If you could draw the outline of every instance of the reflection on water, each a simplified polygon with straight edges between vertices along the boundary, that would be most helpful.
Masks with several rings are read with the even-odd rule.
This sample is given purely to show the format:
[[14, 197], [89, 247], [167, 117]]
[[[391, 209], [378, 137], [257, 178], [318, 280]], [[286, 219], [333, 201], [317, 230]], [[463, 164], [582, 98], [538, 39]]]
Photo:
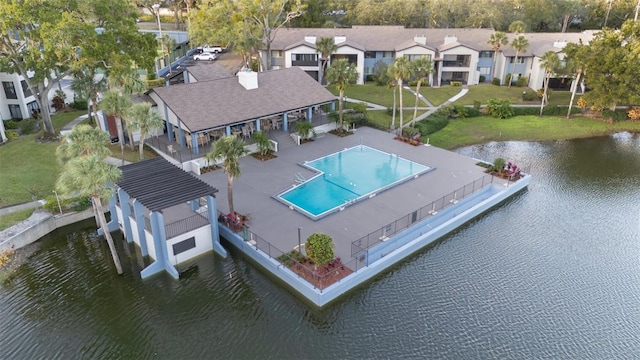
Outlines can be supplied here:
[[[228, 261], [208, 255], [182, 268], [179, 282], [162, 275], [144, 282], [139, 279], [139, 259], [123, 259], [126, 274], [119, 278], [112, 268], [108, 247], [94, 238], [91, 220], [48, 236], [10, 284], [0, 287], [0, 346], [3, 358], [313, 358], [627, 358], [640, 354], [640, 212], [638, 208], [640, 172], [640, 137], [625, 133], [599, 138], [540, 143], [504, 142], [459, 149], [461, 153], [491, 161], [498, 156], [517, 161], [534, 175], [529, 189], [324, 309], [316, 309], [301, 301], [233, 250]], [[123, 255], [127, 249], [119, 235], [115, 239]]]

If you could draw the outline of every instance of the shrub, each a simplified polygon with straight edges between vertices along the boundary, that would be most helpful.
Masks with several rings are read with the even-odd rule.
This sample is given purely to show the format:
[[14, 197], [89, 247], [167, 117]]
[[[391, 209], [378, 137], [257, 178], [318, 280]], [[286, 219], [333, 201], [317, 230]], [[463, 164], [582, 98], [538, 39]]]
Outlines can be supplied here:
[[528, 85], [528, 80], [526, 77], [522, 76], [518, 78], [518, 79], [515, 83], [516, 86], [519, 87], [524, 87]]
[[474, 100], [473, 104], [473, 108], [477, 110], [480, 110], [481, 106], [481, 101], [479, 100]]
[[462, 82], [458, 81], [452, 81], [451, 80], [450, 85], [454, 87], [458, 87], [462, 86]]
[[455, 116], [456, 115], [455, 111], [455, 107], [452, 105], [443, 105], [432, 115], [434, 115], [442, 117], [450, 118]]
[[505, 119], [514, 116], [515, 113], [508, 100], [499, 99], [495, 98], [490, 98], [487, 103], [487, 108], [488, 112], [491, 116], [496, 118]]
[[308, 237], [305, 246], [306, 252], [308, 256], [316, 265], [320, 265], [325, 264], [331, 261], [334, 257], [334, 253], [333, 248], [334, 248], [333, 239], [329, 235], [322, 233], [314, 233]]
[[486, 81], [486, 77], [484, 75], [480, 75], [479, 77], [479, 81], [480, 83], [484, 83]]
[[74, 102], [71, 103], [70, 106], [71, 107], [78, 110], [86, 110], [88, 105], [87, 101], [86, 99], [76, 98], [75, 97]]
[[500, 171], [503, 169], [506, 163], [506, 160], [502, 158], [496, 158], [493, 163], [493, 170]]
[[365, 78], [365, 82], [376, 82], [376, 75], [372, 74], [367, 74]]
[[20, 122], [20, 130], [21, 134], [26, 135], [33, 133], [36, 127], [36, 120], [32, 118], [28, 118]]
[[507, 74], [505, 80], [505, 84], [510, 84], [511, 82], [511, 74]]
[[416, 80], [412, 80], [414, 81], [409, 81], [408, 84], [409, 87], [417, 87], [417, 85], [418, 81]]
[[56, 96], [53, 97], [52, 102], [52, 106], [58, 111], [64, 108], [65, 107], [65, 103], [64, 98], [61, 97], [56, 95]]
[[19, 138], [20, 135], [14, 130], [7, 130], [5, 134], [8, 140], [14, 140], [18, 138]]
[[481, 115], [479, 108], [477, 109], [474, 107], [464, 107], [465, 115], [465, 117], [469, 118], [473, 117], [477, 117]]
[[422, 137], [426, 136], [430, 134], [434, 133], [447, 126], [449, 122], [449, 118], [438, 116], [434, 114], [416, 123], [415, 125], [419, 130]]
[[632, 108], [627, 111], [627, 115], [629, 119], [634, 120], [640, 120], [640, 108]]
[[419, 136], [420, 132], [419, 129], [418, 129], [414, 127], [404, 127], [402, 130], [402, 136], [406, 138], [413, 139], [415, 139], [416, 136]]
[[534, 101], [538, 99], [537, 93], [531, 90], [524, 90], [522, 94], [522, 100], [525, 101]]
[[[393, 107], [388, 107], [387, 110], [387, 114], [391, 116], [393, 115]], [[396, 115], [400, 114], [399, 113], [399, 109], [397, 107], [396, 109]]]
[[4, 124], [5, 130], [11, 130], [18, 129], [20, 125], [21, 124], [17, 121], [13, 120], [8, 120], [10, 121], [5, 121]]
[[355, 112], [363, 114], [365, 113], [367, 108], [367, 104], [363, 102], [358, 103], [354, 104], [353, 104], [352, 108], [356, 111]]
[[579, 108], [584, 109], [587, 107], [587, 104], [584, 98], [582, 97], [580, 97], [577, 101], [576, 105], [577, 105]]
[[606, 119], [610, 119], [615, 122], [627, 120], [627, 113], [624, 111], [614, 111], [607, 109], [602, 111], [602, 117]]
[[373, 68], [373, 75], [375, 76], [375, 80], [376, 84], [380, 86], [386, 86], [389, 80], [387, 73], [387, 72], [388, 65], [384, 63], [384, 62], [380, 60], [375, 63], [375, 64]]
[[158, 79], [149, 80], [145, 80], [148, 89], [150, 89], [158, 87], [162, 87], [165, 85], [166, 81], [164, 78], [156, 78]]
[[495, 77], [492, 80], [492, 84], [496, 86], [500, 86], [501, 84], [501, 82], [499, 78]]

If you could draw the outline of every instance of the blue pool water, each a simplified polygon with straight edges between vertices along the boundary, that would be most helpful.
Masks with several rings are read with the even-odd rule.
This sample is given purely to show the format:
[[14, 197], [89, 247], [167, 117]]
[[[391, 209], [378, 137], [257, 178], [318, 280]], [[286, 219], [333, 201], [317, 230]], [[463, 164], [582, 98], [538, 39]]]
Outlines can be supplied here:
[[318, 175], [298, 186], [279, 195], [279, 199], [287, 204], [296, 208], [312, 218], [316, 219], [338, 210], [345, 206], [370, 196], [428, 171], [430, 167], [363, 145], [358, 145], [341, 151], [306, 163], [303, 165], [316, 171]]

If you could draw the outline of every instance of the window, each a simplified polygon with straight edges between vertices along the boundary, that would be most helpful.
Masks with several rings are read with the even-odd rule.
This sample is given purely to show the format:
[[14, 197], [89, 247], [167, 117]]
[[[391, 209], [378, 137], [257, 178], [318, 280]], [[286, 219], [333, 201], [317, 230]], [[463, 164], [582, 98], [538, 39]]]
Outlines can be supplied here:
[[466, 73], [460, 72], [453, 72], [452, 75], [452, 80], [464, 80], [465, 74]]
[[10, 112], [12, 120], [13, 119], [23, 119], [22, 112], [21, 114], [20, 106], [15, 104], [10, 104], [8, 105]]
[[317, 54], [292, 54], [292, 61], [317, 61]]
[[21, 85], [23, 92], [25, 98], [31, 96], [32, 94], [31, 90], [29, 89], [28, 85], [25, 80], [22, 80], [21, 83]]
[[13, 82], [2, 82], [6, 98], [9, 99], [17, 99], [17, 96]]
[[482, 51], [479, 53], [479, 57], [482, 58], [493, 58], [494, 52], [492, 51]]
[[383, 58], [393, 58], [393, 51], [384, 51], [383, 54]]
[[491, 67], [480, 67], [478, 70], [480, 75], [489, 75], [491, 72]]
[[431, 55], [427, 54], [405, 54], [407, 55], [403, 55], [410, 61], [411, 61], [422, 58], [425, 58], [429, 60], [431, 59]]
[[173, 254], [174, 256], [186, 251], [192, 249], [196, 247], [195, 239], [196, 238], [192, 237], [172, 245], [173, 249]]
[[277, 58], [282, 58], [282, 51], [280, 50], [272, 50], [272, 57]]
[[376, 57], [376, 52], [368, 51], [366, 51], [365, 54], [365, 58], [370, 59], [375, 59]]
[[[525, 58], [523, 57], [518, 57], [517, 62], [517, 64], [524, 64], [525, 62]], [[513, 63], [515, 58], [516, 57], [510, 57], [509, 59], [509, 63]]]
[[28, 102], [27, 107], [29, 114], [33, 116], [34, 112], [39, 113], [40, 111], [40, 109], [38, 103], [35, 101], [33, 101], [29, 103]]

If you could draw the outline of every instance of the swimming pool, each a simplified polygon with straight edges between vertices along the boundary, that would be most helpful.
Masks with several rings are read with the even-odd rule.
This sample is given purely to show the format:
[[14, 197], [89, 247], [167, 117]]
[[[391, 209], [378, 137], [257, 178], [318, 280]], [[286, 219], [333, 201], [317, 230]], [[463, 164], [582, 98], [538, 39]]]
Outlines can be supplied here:
[[358, 145], [302, 164], [306, 167], [318, 172], [316, 176], [289, 190], [277, 195], [277, 199], [309, 216], [313, 219], [318, 219], [333, 212], [342, 210], [347, 206], [364, 199], [372, 197], [380, 192], [410, 179], [417, 177], [432, 168], [364, 145]]

